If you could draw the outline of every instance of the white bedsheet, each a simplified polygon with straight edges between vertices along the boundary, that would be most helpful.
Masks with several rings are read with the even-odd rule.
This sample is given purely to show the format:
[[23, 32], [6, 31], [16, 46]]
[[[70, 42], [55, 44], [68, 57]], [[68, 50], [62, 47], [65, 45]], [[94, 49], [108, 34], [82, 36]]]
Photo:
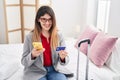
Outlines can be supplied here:
[[23, 70], [24, 68], [21, 64], [21, 66], [15, 74], [14, 74], [8, 79], [6, 80], [24, 80], [22, 78], [23, 74]]
[[[101, 68], [96, 67], [90, 60], [89, 63], [90, 61], [89, 66], [89, 80], [93, 79], [94, 80], [120, 80], [120, 75], [114, 72], [105, 66], [104, 66]], [[70, 59], [70, 61], [66, 67], [71, 71], [74, 73], [74, 78], [68, 79], [71, 80], [75, 80], [76, 78], [76, 72], [77, 66], [76, 68], [77, 64], [76, 66], [77, 62], [77, 58], [78, 52], [76, 48], [74, 47], [75, 41], [76, 43], [76, 40], [72, 38], [68, 39], [66, 41], [66, 46], [67, 46], [66, 50], [68, 51]], [[79, 70], [80, 68], [79, 73], [79, 80], [86, 80], [84, 79], [85, 77], [85, 71], [86, 61], [86, 57], [83, 53], [79, 53], [80, 55], [80, 65]], [[21, 64], [21, 66], [15, 74], [14, 74], [8, 79], [6, 80], [22, 80], [23, 72], [23, 67]], [[23, 47], [20, 47], [24, 45], [21, 45], [18, 47], [22, 48]], [[21, 56], [19, 53], [20, 57], [21, 59]], [[10, 47], [12, 46], [7, 46]], [[10, 49], [9, 47], [8, 49]]]

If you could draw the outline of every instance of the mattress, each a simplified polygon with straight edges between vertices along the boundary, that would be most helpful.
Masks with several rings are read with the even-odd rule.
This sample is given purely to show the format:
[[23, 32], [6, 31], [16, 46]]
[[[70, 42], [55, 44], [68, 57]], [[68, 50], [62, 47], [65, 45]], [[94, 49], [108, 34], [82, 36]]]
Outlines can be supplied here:
[[24, 80], [22, 79], [23, 75], [23, 70], [24, 68], [21, 64], [21, 66], [16, 73], [15, 73], [8, 79], [6, 80]]
[[[79, 63], [80, 64], [79, 67], [79, 80], [85, 80], [86, 75], [85, 77], [86, 62], [86, 57], [82, 52], [78, 53], [78, 51], [74, 46], [74, 45], [76, 41], [76, 39], [72, 38], [70, 38], [66, 40], [66, 44], [67, 48], [66, 49], [69, 54], [68, 55], [70, 59], [70, 63], [69, 61], [68, 65], [64, 66], [67, 68], [72, 72], [74, 73], [74, 77], [72, 78], [67, 79], [70, 80], [76, 80], [77, 63], [77, 58], [78, 54], [80, 54], [80, 58]], [[89, 80], [93, 79], [94, 80], [120, 80], [120, 75], [114, 72], [110, 69], [104, 65], [103, 67], [99, 68], [96, 66], [89, 60], [89, 72], [88, 74]], [[15, 73], [8, 79], [6, 80], [22, 80], [23, 72], [23, 67], [21, 64], [21, 66], [16, 73]]]

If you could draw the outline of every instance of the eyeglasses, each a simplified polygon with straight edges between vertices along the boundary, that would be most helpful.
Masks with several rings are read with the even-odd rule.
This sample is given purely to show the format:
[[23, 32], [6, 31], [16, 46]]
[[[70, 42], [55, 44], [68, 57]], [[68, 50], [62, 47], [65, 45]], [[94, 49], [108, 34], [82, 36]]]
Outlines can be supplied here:
[[47, 23], [45, 22], [49, 21], [47, 22], [52, 23], [52, 18], [47, 19], [45, 18], [40, 18], [43, 23]]

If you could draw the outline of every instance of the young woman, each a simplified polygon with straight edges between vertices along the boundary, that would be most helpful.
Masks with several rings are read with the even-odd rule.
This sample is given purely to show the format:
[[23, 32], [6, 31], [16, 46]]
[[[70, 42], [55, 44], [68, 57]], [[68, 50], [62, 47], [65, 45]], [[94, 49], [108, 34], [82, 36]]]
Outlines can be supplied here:
[[[51, 7], [47, 6], [44, 6], [40, 7], [36, 15], [35, 21], [35, 25], [34, 30], [27, 35], [24, 42], [24, 47], [23, 52], [22, 59], [21, 61], [24, 66], [24, 74], [23, 79], [26, 80], [67, 80], [66, 76], [63, 74], [68, 71], [63, 72], [61, 71], [65, 71], [63, 69], [61, 70], [59, 66], [63, 66], [68, 63], [68, 59], [67, 52], [64, 50], [56, 51], [56, 48], [59, 46], [65, 46], [65, 43], [63, 38], [61, 34], [58, 33], [56, 26], [56, 21], [54, 12]], [[34, 42], [41, 42], [43, 46], [43, 49], [39, 50], [35, 49], [32, 44]]]

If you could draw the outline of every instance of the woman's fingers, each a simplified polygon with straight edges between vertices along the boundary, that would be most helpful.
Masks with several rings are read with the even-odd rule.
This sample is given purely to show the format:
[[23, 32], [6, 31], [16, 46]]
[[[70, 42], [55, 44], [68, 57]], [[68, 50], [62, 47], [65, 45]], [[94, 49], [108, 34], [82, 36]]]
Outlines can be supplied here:
[[62, 49], [59, 53], [61, 59], [63, 59], [67, 56], [67, 52], [63, 50]]
[[45, 48], [41, 49], [42, 50], [38, 50], [34, 48], [33, 48], [32, 52], [32, 56], [37, 57], [45, 51]]

